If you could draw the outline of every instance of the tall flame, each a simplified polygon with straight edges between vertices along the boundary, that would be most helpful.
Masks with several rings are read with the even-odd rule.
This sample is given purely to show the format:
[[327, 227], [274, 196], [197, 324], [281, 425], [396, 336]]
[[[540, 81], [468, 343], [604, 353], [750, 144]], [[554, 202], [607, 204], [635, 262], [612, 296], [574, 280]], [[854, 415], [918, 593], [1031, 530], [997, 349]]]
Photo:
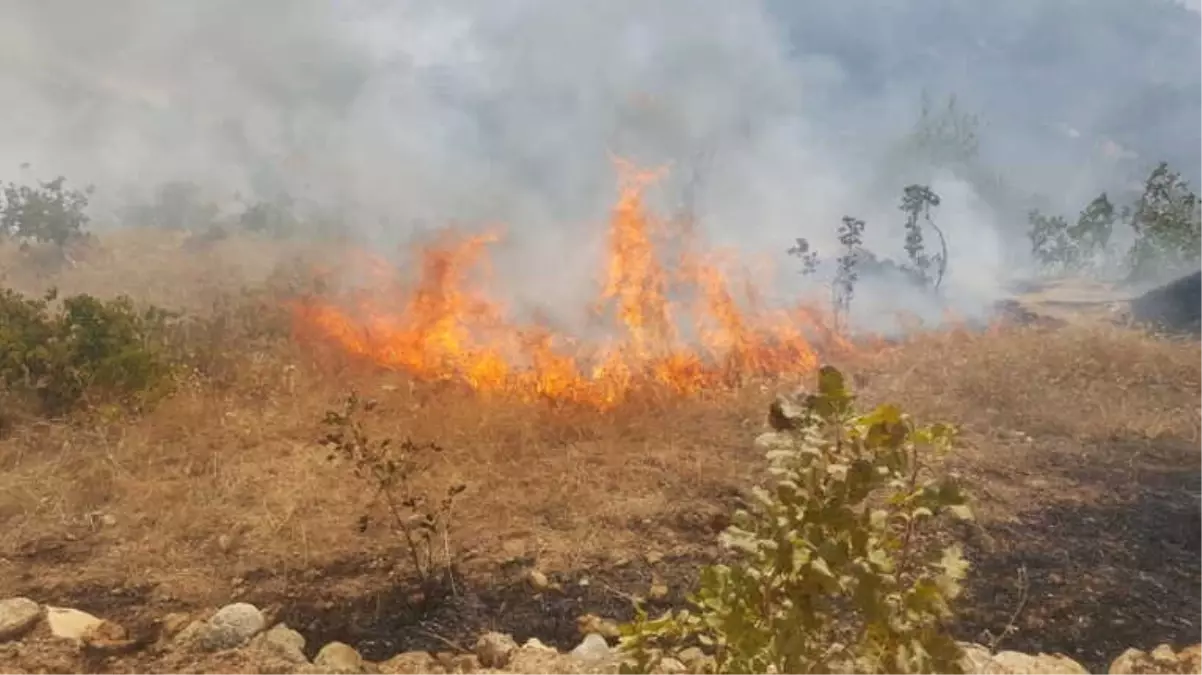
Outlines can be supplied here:
[[[403, 285], [386, 262], [373, 258], [368, 266], [380, 279], [379, 287], [340, 298], [311, 298], [297, 306], [295, 316], [298, 334], [338, 345], [347, 352], [421, 379], [460, 380], [479, 392], [512, 395], [524, 400], [547, 399], [607, 408], [628, 399], [637, 390], [660, 389], [683, 395], [706, 389], [738, 386], [750, 378], [802, 375], [813, 371], [818, 361], [812, 338], [837, 348], [848, 346], [827, 329], [814, 310], [801, 307], [771, 310], [761, 307], [754, 284], [745, 279], [741, 298], [728, 273], [736, 257], [730, 252], [698, 253], [695, 233], [687, 222], [675, 232], [681, 250], [674, 268], [666, 264], [659, 240], [671, 235], [669, 223], [656, 219], [644, 203], [645, 190], [663, 175], [661, 171], [644, 171], [618, 159], [619, 195], [611, 215], [604, 280], [595, 311], [609, 322], [617, 339], [609, 344], [582, 345], [540, 326], [521, 326], [506, 320], [503, 308], [489, 298], [477, 276], [486, 260], [487, 246], [499, 239], [495, 233], [466, 236], [447, 230], [417, 251], [420, 265], [416, 282]], [[682, 339], [680, 320], [692, 315], [694, 335]]]

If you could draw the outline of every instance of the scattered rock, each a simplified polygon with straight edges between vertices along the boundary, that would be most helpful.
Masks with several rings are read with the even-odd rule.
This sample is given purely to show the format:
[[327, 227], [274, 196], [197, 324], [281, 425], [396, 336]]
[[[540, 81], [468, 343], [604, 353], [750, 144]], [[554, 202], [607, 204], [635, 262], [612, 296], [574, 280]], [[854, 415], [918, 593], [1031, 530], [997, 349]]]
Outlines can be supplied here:
[[158, 623], [160, 627], [160, 639], [170, 639], [175, 637], [179, 634], [192, 623], [192, 617], [186, 613], [180, 612], [171, 612], [161, 618]]
[[507, 665], [513, 652], [519, 648], [516, 643], [510, 635], [494, 632], [489, 632], [480, 636], [474, 647], [474, 653], [484, 667], [500, 669]]
[[107, 620], [101, 620], [100, 623], [88, 628], [81, 637], [80, 641], [84, 650], [94, 655], [115, 655], [130, 652], [143, 645], [148, 641], [130, 639], [126, 630], [117, 623]]
[[335, 641], [324, 645], [314, 659], [313, 664], [324, 672], [343, 673], [361, 673], [364, 669], [364, 662], [362, 656], [352, 647], [344, 643]]
[[616, 639], [621, 636], [617, 622], [610, 619], [605, 619], [590, 613], [578, 617], [576, 621], [578, 633], [582, 636], [586, 636], [590, 634], [599, 634], [605, 638]]
[[194, 621], [177, 634], [174, 640], [177, 645], [196, 648], [205, 651], [214, 651], [237, 648], [245, 644], [265, 627], [265, 619], [258, 608], [248, 603], [234, 603], [223, 607], [206, 621]]
[[615, 654], [604, 637], [597, 633], [590, 633], [584, 637], [581, 643], [569, 653], [573, 658], [586, 663], [596, 663], [611, 659]]
[[651, 585], [648, 592], [648, 598], [652, 600], [661, 600], [667, 597], [669, 593], [669, 588], [665, 583], [660, 580], [656, 580]]
[[1033, 656], [1015, 651], [996, 652], [993, 658], [994, 668], [988, 673], [1012, 673], [1016, 675], [1034, 674], [1045, 675], [1089, 675], [1089, 670], [1085, 670], [1085, 666], [1064, 655], [1049, 655], [1043, 653]]
[[655, 565], [663, 560], [663, 554], [657, 551], [649, 551], [644, 555], [646, 562], [650, 565]]
[[446, 669], [427, 652], [418, 651], [401, 653], [380, 664], [379, 668], [381, 675], [446, 675]]
[[284, 624], [280, 623], [253, 638], [248, 644], [249, 648], [256, 649], [276, 656], [286, 661], [299, 664], [308, 662], [304, 649], [306, 641], [303, 635]]
[[82, 642], [84, 637], [90, 632], [99, 629], [103, 620], [83, 611], [71, 608], [54, 607], [46, 606], [46, 620], [51, 633], [54, 637]]
[[1195, 645], [1187, 648], [1178, 653], [1174, 652], [1171, 646], [1163, 644], [1154, 649], [1150, 654], [1134, 648], [1127, 650], [1112, 662], [1108, 671], [1113, 675], [1161, 674], [1180, 673], [1195, 673], [1202, 672], [1202, 645]]
[[0, 600], [0, 643], [20, 638], [35, 627], [43, 615], [43, 609], [37, 602], [23, 597], [14, 597]]
[[553, 654], [558, 654], [558, 650], [543, 643], [538, 638], [531, 638], [521, 645], [521, 650]]
[[963, 666], [965, 675], [1089, 675], [1089, 670], [1070, 658], [1062, 655], [1048, 655], [1044, 654], [1033, 656], [1011, 651], [1000, 652], [990, 655], [989, 650], [980, 645], [962, 644], [964, 652]]
[[536, 569], [530, 569], [527, 575], [527, 581], [533, 589], [540, 592], [550, 588], [550, 583], [548, 577], [542, 572]]

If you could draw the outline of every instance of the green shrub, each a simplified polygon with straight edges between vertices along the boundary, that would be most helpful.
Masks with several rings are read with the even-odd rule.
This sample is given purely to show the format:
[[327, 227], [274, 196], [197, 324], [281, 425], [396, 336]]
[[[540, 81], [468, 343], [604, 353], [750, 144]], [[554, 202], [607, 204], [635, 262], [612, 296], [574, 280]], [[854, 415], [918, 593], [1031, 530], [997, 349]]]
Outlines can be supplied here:
[[111, 402], [136, 406], [163, 392], [169, 381], [170, 370], [163, 346], [167, 313], [155, 308], [140, 311], [125, 297], [104, 301], [85, 294], [66, 297], [55, 311], [50, 308], [57, 295], [53, 290], [42, 298], [29, 299], [8, 288], [0, 291], [0, 380], [9, 392], [33, 397], [44, 414], [57, 415], [88, 402]]
[[[1166, 270], [1196, 268], [1202, 252], [1202, 211], [1199, 200], [1179, 174], [1162, 162], [1146, 178], [1141, 195], [1134, 204], [1117, 208], [1103, 192], [1081, 211], [1074, 224], [1062, 216], [1049, 216], [1034, 210], [1028, 214], [1031, 251], [1042, 272], [1049, 274], [1090, 273], [1105, 277], [1120, 271], [1132, 282], [1155, 278]], [[1116, 224], [1129, 231], [1132, 241], [1125, 255], [1116, 249], [1114, 238]]]
[[840, 372], [827, 366], [819, 373], [818, 391], [799, 403], [778, 399], [769, 416], [775, 431], [761, 437], [776, 484], [770, 489], [756, 489], [751, 507], [738, 513], [721, 540], [735, 558], [733, 563], [705, 568], [692, 608], [650, 619], [640, 607], [634, 622], [622, 628], [626, 672], [648, 672], [683, 646], [699, 644], [713, 655], [711, 665], [719, 672], [864, 672], [959, 672], [961, 650], [944, 628], [968, 567], [958, 546], [940, 548], [932, 543], [932, 530], [946, 517], [971, 518], [965, 494], [953, 477], [935, 475], [927, 459], [948, 449], [954, 433], [947, 425], [918, 426], [897, 407], [885, 404], [866, 414], [856, 413]]
[[35, 187], [25, 185], [7, 184], [2, 191], [3, 199], [0, 203], [0, 231], [8, 235], [62, 246], [82, 234], [90, 218], [86, 214], [91, 188], [81, 191], [67, 188], [63, 176], [43, 183]]

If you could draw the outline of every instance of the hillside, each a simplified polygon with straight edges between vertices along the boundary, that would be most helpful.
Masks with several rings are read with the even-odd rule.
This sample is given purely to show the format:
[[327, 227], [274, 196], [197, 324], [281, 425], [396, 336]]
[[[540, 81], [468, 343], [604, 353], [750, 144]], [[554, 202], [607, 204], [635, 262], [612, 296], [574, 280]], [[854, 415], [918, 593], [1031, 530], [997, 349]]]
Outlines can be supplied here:
[[[311, 649], [338, 639], [376, 662], [412, 650], [452, 651], [489, 629], [567, 649], [579, 642], [578, 618], [588, 613], [624, 621], [632, 615], [627, 597], [663, 585], [652, 607], [679, 606], [703, 563], [717, 559], [716, 537], [743, 492], [762, 477], [763, 458], [750, 442], [764, 428], [767, 405], [789, 382], [761, 378], [696, 392], [664, 391], [604, 408], [509, 399], [448, 382], [429, 382], [351, 355], [345, 345], [297, 333], [291, 301], [312, 284], [304, 248], [238, 235], [186, 253], [170, 233], [127, 231], [95, 241], [74, 266], [50, 271], [11, 245], [2, 252], [6, 285], [30, 294], [55, 285], [64, 296], [83, 291], [105, 297], [119, 293], [212, 319], [188, 336], [206, 371], [183, 377], [176, 392], [139, 415], [106, 409], [49, 421], [9, 407], [0, 440], [1, 594], [91, 612], [141, 635], [157, 635], [165, 616], [198, 614], [236, 600], [261, 606], [302, 633]], [[913, 333], [899, 342], [866, 341], [815, 348], [850, 374], [863, 402], [897, 401], [920, 420], [952, 420], [964, 433], [948, 462], [970, 485], [980, 527], [963, 532], [972, 569], [954, 628], [959, 639], [984, 642], [1005, 632], [1004, 649], [1065, 654], [1097, 670], [1128, 648], [1195, 644], [1199, 631], [1199, 424], [1199, 343], [1160, 338], [1051, 302], [1044, 288], [1019, 301], [1067, 320], [1050, 325], [999, 321], [982, 331], [954, 327]], [[461, 483], [448, 544], [458, 568], [454, 598], [414, 585], [404, 549], [366, 484], [321, 446], [322, 420], [352, 390], [376, 404], [361, 417], [369, 436], [439, 445], [414, 485], [435, 493]], [[86, 655], [31, 647], [0, 650], [0, 669], [7, 671], [243, 668], [220, 661], [169, 662], [152, 649], [82, 662]], [[530, 588], [534, 577], [560, 589]]]

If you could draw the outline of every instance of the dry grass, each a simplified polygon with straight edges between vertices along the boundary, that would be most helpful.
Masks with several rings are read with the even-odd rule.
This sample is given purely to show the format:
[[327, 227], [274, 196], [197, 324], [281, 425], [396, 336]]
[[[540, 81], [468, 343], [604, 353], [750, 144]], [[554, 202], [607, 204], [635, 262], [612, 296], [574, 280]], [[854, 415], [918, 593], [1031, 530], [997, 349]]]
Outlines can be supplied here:
[[[707, 555], [738, 490], [750, 484], [761, 464], [749, 441], [761, 428], [769, 391], [759, 389], [622, 408], [605, 414], [486, 400], [445, 386], [414, 383], [397, 374], [349, 366], [336, 355], [303, 349], [282, 338], [242, 343], [261, 311], [214, 325], [211, 352], [227, 351], [228, 367], [220, 386], [198, 379], [143, 418], [30, 423], [0, 442], [0, 597], [20, 591], [43, 599], [72, 598], [79, 588], [145, 588], [151, 602], [192, 606], [221, 603], [238, 594], [303, 593], [316, 571], [355, 558], [377, 572], [321, 582], [324, 594], [363, 594], [401, 560], [382, 523], [356, 529], [371, 493], [318, 448], [319, 421], [351, 388], [379, 401], [367, 424], [374, 435], [436, 442], [446, 449], [427, 481], [432, 490], [455, 481], [469, 485], [457, 508], [455, 539], [471, 574], [483, 579], [509, 560], [532, 560], [548, 571], [607, 565], [647, 554]], [[1013, 326], [977, 333], [951, 331], [922, 335], [847, 363], [866, 401], [896, 400], [919, 418], [949, 420], [964, 426], [964, 444], [952, 463], [972, 479], [989, 542], [977, 555], [997, 555], [998, 566], [977, 562], [990, 581], [976, 595], [984, 607], [1013, 600], [982, 595], [1013, 581], [1014, 567], [1036, 558], [1009, 538], [1064, 536], [1060, 530], [1034, 527], [1035, 514], [1136, 503], [1150, 491], [1196, 515], [1202, 357], [1197, 342], [1173, 342], [1097, 322], [1046, 330]], [[67, 292], [124, 293], [166, 306], [210, 310], [215, 296], [268, 282], [274, 267], [297, 254], [263, 242], [225, 241], [209, 252], [182, 255], [178, 242], [154, 233], [120, 233], [72, 269], [53, 275], [30, 273], [12, 250], [0, 251], [6, 283], [29, 292], [54, 284]], [[1044, 570], [1047, 579], [1107, 565], [1129, 571], [1138, 561], [1098, 554]], [[1198, 598], [1198, 575], [1189, 569], [1167, 593]], [[1039, 631], [1037, 608], [1019, 629]], [[1198, 631], [1197, 612], [1191, 617], [1169, 617]], [[1184, 545], [1197, 557], [1197, 528]], [[969, 623], [994, 630], [993, 615]], [[1162, 473], [1183, 476], [1177, 481], [1156, 482]], [[241, 579], [255, 579], [256, 589], [238, 588]], [[1117, 537], [1122, 526], [1099, 530]]]

